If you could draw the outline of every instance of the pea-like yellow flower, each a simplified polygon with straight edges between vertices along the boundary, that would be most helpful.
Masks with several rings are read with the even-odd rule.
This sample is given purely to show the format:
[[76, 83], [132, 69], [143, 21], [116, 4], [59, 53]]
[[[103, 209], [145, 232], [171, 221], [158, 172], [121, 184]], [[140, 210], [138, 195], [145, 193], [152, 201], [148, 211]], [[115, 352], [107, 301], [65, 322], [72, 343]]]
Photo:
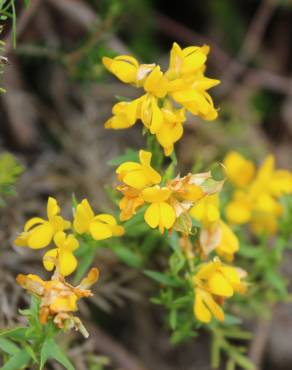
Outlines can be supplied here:
[[225, 157], [223, 163], [226, 169], [226, 173], [229, 180], [236, 186], [241, 188], [247, 186], [251, 181], [254, 177], [255, 173], [255, 166], [252, 161], [246, 159], [239, 153], [234, 151], [230, 151]]
[[218, 193], [207, 196], [198, 202], [190, 211], [191, 216], [202, 223], [202, 229], [200, 230], [199, 241], [199, 246], [204, 257], [209, 255], [214, 249], [217, 254], [229, 262], [233, 260], [235, 254], [239, 249], [239, 242], [237, 237], [232, 230], [229, 225], [222, 221], [220, 216], [219, 199]]
[[130, 102], [119, 102], [114, 105], [112, 109], [113, 116], [105, 122], [105, 128], [110, 129], [114, 129], [116, 130], [128, 128], [134, 125], [139, 117], [141, 116], [140, 111], [141, 113], [141, 97]]
[[83, 199], [82, 202], [77, 205], [74, 217], [73, 225], [75, 230], [79, 234], [89, 233], [93, 239], [98, 240], [103, 240], [115, 236], [120, 236], [124, 234], [124, 229], [122, 226], [118, 225], [114, 217], [108, 214], [103, 214], [95, 215], [87, 199]]
[[56, 233], [68, 229], [70, 226], [70, 222], [66, 221], [59, 215], [60, 211], [60, 207], [55, 199], [49, 196], [47, 206], [47, 220], [39, 217], [34, 217], [28, 220], [24, 226], [24, 230], [14, 241], [15, 245], [23, 247], [27, 246], [33, 249], [43, 248], [49, 245], [53, 238]]
[[160, 174], [151, 167], [151, 163], [152, 153], [140, 149], [139, 154], [140, 163], [134, 162], [126, 162], [122, 164], [117, 168], [116, 172], [118, 175], [118, 179], [123, 182], [127, 185], [139, 190], [151, 185], [158, 184], [161, 180]]
[[[253, 170], [249, 162], [237, 153], [227, 156], [225, 163], [227, 170], [227, 174], [232, 180], [233, 184], [240, 188], [235, 190], [230, 201], [226, 207], [226, 216], [229, 223], [238, 224], [250, 223], [251, 229], [256, 233], [263, 233], [273, 234], [277, 231], [278, 219], [283, 210], [278, 198], [284, 194], [292, 194], [292, 173], [286, 170], [275, 170], [275, 158], [271, 154], [265, 159], [262, 165], [258, 170], [256, 174], [252, 175]], [[235, 158], [241, 168], [240, 174], [236, 169], [234, 164], [231, 160]], [[241, 178], [245, 176], [243, 169], [250, 174], [243, 180], [236, 180], [236, 177]], [[247, 185], [243, 186], [244, 182]]]
[[[212, 99], [207, 90], [217, 85], [221, 81], [205, 77], [206, 62], [210, 47], [206, 46], [199, 47], [193, 46], [182, 49], [178, 44], [174, 42], [170, 55], [169, 67], [166, 73], [162, 72], [160, 66], [153, 64], [140, 64], [133, 56], [123, 55], [113, 58], [103, 57], [103, 63], [106, 68], [124, 83], [128, 83], [144, 90], [144, 94], [131, 102], [122, 102], [115, 104], [112, 111], [114, 115], [104, 124], [107, 129], [122, 129], [130, 127], [140, 120], [151, 134], [155, 134], [164, 151], [167, 156], [172, 153], [174, 143], [178, 141], [184, 133], [182, 125], [186, 118], [184, 114], [186, 110], [207, 120], [214, 120], [217, 116], [217, 111], [214, 106]], [[175, 104], [176, 108], [171, 108]]]
[[77, 266], [77, 260], [73, 253], [79, 246], [78, 240], [71, 234], [67, 235], [63, 232], [57, 232], [54, 237], [54, 242], [57, 248], [54, 248], [45, 253], [43, 260], [44, 267], [51, 272], [58, 263], [60, 274], [63, 276], [67, 276], [74, 272]]
[[214, 260], [205, 264], [202, 264], [198, 271], [193, 278], [193, 282], [195, 291], [194, 314], [197, 319], [205, 323], [210, 322], [213, 316], [220, 321], [224, 321], [224, 313], [221, 306], [225, 299], [233, 296], [237, 292], [243, 294], [246, 290], [246, 284], [240, 280], [247, 274], [242, 270], [233, 267], [222, 263], [219, 258], [215, 258]]
[[174, 144], [182, 137], [183, 133], [183, 124], [186, 120], [185, 113], [185, 109], [183, 108], [178, 109], [174, 109], [172, 105], [169, 100], [166, 100], [164, 105], [162, 109], [163, 119], [162, 123], [160, 127], [156, 133], [156, 138], [160, 145], [163, 147], [165, 156], [170, 156], [174, 148]]
[[208, 195], [202, 199], [191, 208], [190, 213], [191, 216], [200, 222], [201, 222], [204, 227], [207, 228], [211, 225], [212, 225], [220, 219], [219, 201], [219, 197], [217, 193], [212, 195]]
[[87, 277], [85, 277], [77, 287], [75, 287], [65, 281], [64, 277], [57, 270], [49, 281], [42, 280], [39, 276], [31, 274], [25, 275], [19, 274], [16, 279], [18, 284], [31, 293], [37, 296], [41, 299], [39, 315], [40, 324], [46, 324], [49, 318], [52, 318], [55, 325], [62, 329], [69, 329], [74, 328], [82, 333], [86, 338], [89, 335], [79, 318], [73, 315], [73, 312], [77, 311], [78, 309], [77, 303], [80, 298], [93, 296], [92, 295], [91, 291], [87, 289], [98, 280], [99, 274], [98, 270], [96, 268], [92, 268]]
[[217, 111], [214, 106], [211, 96], [207, 92], [207, 90], [219, 84], [221, 82], [215, 79], [211, 79], [204, 76], [205, 64], [209, 51], [209, 47], [205, 45], [202, 47], [193, 46], [182, 49], [180, 47], [177, 43], [174, 43], [171, 51], [169, 68], [166, 74], [167, 77], [170, 81], [168, 86], [169, 94], [175, 101], [183, 106], [193, 114], [201, 117], [206, 120], [213, 120], [217, 118]]
[[136, 214], [137, 209], [141, 207], [144, 203], [144, 199], [143, 199], [141, 194], [141, 190], [136, 189], [128, 186], [126, 185], [121, 185], [117, 187], [118, 192], [119, 191], [123, 194], [123, 198], [120, 200], [119, 205], [121, 211], [120, 216], [120, 220], [123, 221], [129, 220], [132, 216]]
[[139, 64], [137, 60], [134, 57], [126, 55], [122, 55], [114, 58], [105, 57], [101, 58], [104, 65], [107, 69], [109, 71], [113, 74], [124, 83], [132, 84], [138, 87], [142, 85], [145, 79], [149, 74], [155, 67], [155, 64]]
[[164, 187], [160, 187], [157, 185], [150, 188], [147, 188], [142, 191], [142, 196], [145, 202], [150, 203], [150, 205], [147, 209], [145, 213], [144, 218], [147, 224], [152, 228], [158, 227], [160, 232], [163, 233], [165, 229], [169, 230], [174, 224], [176, 219], [175, 209], [167, 202], [171, 196], [171, 192], [168, 188]]

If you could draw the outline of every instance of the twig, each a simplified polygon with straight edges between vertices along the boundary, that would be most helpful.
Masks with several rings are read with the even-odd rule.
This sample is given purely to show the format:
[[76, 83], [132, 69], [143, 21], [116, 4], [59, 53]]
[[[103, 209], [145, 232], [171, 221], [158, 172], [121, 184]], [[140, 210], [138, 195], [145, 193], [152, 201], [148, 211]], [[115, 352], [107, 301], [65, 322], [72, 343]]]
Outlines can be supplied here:
[[[158, 26], [162, 32], [173, 38], [182, 42], [190, 44], [196, 43], [207, 44], [211, 46], [210, 60], [213, 65], [222, 72], [228, 71], [234, 71], [237, 77], [243, 73], [245, 73], [245, 79], [244, 83], [254, 87], [269, 89], [282, 94], [290, 94], [291, 92], [292, 79], [277, 74], [266, 70], [249, 68], [244, 64], [232, 58], [223, 50], [211, 40], [209, 38], [197, 33], [194, 31], [164, 15], [160, 14], [155, 14], [158, 21]], [[227, 86], [223, 88], [220, 92], [225, 94], [227, 91]], [[224, 85], [227, 85], [226, 80], [226, 76], [223, 75]]]
[[266, 345], [268, 338], [271, 321], [269, 320], [264, 319], [260, 319], [254, 333], [252, 343], [251, 341], [249, 352], [249, 358], [255, 365], [257, 369], [261, 369], [262, 362]]
[[130, 353], [118, 343], [108, 336], [104, 331], [97, 327], [89, 323], [86, 323], [86, 327], [88, 328], [91, 335], [95, 339], [94, 343], [94, 347], [99, 351], [108, 356], [109, 356], [116, 365], [121, 367], [126, 370], [148, 370], [140, 363], [141, 362], [137, 359]]
[[242, 45], [238, 56], [241, 61], [246, 63], [254, 57], [262, 42], [263, 36], [269, 22], [274, 13], [277, 3], [276, 1], [268, 0], [262, 0], [251, 22]]

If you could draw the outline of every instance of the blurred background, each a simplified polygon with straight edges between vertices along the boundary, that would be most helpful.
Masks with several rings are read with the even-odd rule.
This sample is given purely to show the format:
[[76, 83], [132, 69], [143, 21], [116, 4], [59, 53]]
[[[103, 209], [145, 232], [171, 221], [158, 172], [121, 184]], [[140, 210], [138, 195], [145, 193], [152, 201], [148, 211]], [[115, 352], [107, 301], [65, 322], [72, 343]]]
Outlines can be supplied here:
[[[229, 149], [238, 149], [255, 159], [261, 160], [268, 151], [276, 155], [278, 165], [292, 170], [292, 2], [288, 0], [211, 0], [199, 1], [183, 0], [176, 2], [157, 0], [31, 0], [26, 8], [20, 0], [16, 2], [16, 31], [9, 20], [3, 23], [4, 27], [1, 37], [5, 42], [5, 55], [8, 59], [0, 85], [8, 91], [0, 96], [0, 152], [12, 152], [26, 168], [17, 185], [17, 196], [8, 200], [5, 208], [0, 209], [0, 242], [1, 246], [0, 269], [0, 327], [6, 327], [20, 320], [16, 309], [27, 304], [20, 287], [15, 286], [14, 277], [19, 272], [39, 272], [39, 256], [11, 248], [12, 240], [27, 218], [43, 211], [48, 195], [56, 196], [66, 214], [70, 213], [72, 192], [80, 199], [88, 197], [97, 211], [111, 210], [112, 205], [105, 188], [115, 185], [114, 168], [108, 165], [109, 161], [129, 148], [141, 149], [146, 145], [139, 125], [124, 131], [107, 131], [103, 127], [117, 96], [136, 97], [137, 90], [121, 83], [107, 73], [100, 62], [103, 55], [132, 54], [142, 62], [156, 62], [166, 69], [170, 47], [175, 40], [182, 46], [209, 44], [211, 48], [206, 76], [221, 79], [221, 84], [210, 91], [219, 110], [219, 118], [213, 122], [205, 122], [193, 117], [186, 122], [184, 136], [175, 147], [181, 172], [189, 171], [195, 162], [205, 165], [220, 159]], [[169, 334], [164, 323], [163, 310], [150, 304], [148, 298], [154, 288], [152, 284], [135, 270], [125, 266], [107, 249], [99, 251], [96, 260], [102, 276], [91, 302], [81, 306], [85, 322], [92, 334], [89, 340], [81, 341], [78, 335], [63, 338], [64, 343], [71, 341], [71, 356], [77, 369], [172, 370], [209, 370], [208, 338], [204, 336], [173, 347], [169, 342]], [[254, 338], [250, 345], [250, 356], [261, 365], [262, 370], [292, 369], [292, 305], [286, 304], [275, 307], [273, 317], [268, 323], [260, 319], [253, 324]], [[288, 257], [283, 268], [289, 279], [291, 273], [291, 261]]]

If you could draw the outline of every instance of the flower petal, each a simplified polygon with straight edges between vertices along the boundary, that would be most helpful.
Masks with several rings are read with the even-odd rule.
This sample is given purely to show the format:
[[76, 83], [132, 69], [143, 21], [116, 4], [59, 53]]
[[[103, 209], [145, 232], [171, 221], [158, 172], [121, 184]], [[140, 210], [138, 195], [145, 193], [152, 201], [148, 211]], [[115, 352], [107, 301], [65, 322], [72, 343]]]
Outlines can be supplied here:
[[37, 226], [32, 230], [29, 232], [28, 241], [28, 246], [33, 249], [37, 249], [46, 247], [51, 241], [53, 237], [53, 228], [50, 224], [49, 222], [46, 222], [41, 225]]

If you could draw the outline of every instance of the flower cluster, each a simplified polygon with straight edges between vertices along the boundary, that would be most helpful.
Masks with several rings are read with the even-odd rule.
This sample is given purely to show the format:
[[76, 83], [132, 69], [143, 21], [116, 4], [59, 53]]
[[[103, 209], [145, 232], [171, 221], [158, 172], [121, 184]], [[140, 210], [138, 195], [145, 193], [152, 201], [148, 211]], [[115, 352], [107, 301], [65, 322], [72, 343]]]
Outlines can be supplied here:
[[71, 228], [71, 222], [65, 220], [60, 214], [60, 208], [55, 198], [49, 197], [47, 205], [47, 220], [39, 217], [34, 217], [28, 220], [24, 227], [24, 231], [16, 238], [14, 242], [16, 246], [27, 247], [34, 249], [39, 249], [47, 247], [53, 240], [55, 247], [46, 252], [43, 258], [44, 267], [49, 271], [53, 270], [57, 262], [62, 276], [68, 276], [76, 270], [77, 266], [77, 260], [73, 253], [79, 246], [78, 236], [87, 233], [95, 240], [103, 240], [115, 236], [121, 236], [124, 232], [124, 228], [118, 225], [114, 217], [108, 214], [103, 214], [95, 215], [86, 198], [76, 207], [71, 233], [66, 234], [65, 231]]
[[197, 273], [193, 277], [193, 281], [195, 293], [194, 313], [198, 320], [207, 323], [211, 321], [213, 315], [217, 320], [222, 321], [224, 320], [224, 313], [221, 307], [225, 299], [233, 296], [235, 292], [244, 293], [246, 290], [246, 284], [240, 280], [247, 274], [243, 270], [224, 264], [216, 257], [213, 261], [200, 265]]
[[260, 168], [256, 171], [255, 165], [240, 154], [236, 152], [229, 152], [223, 161], [226, 168], [227, 177], [234, 186], [234, 191], [231, 199], [226, 208], [226, 217], [229, 223], [234, 224], [244, 224], [249, 223], [253, 232], [257, 234], [262, 233], [275, 234], [278, 226], [278, 220], [283, 211], [279, 198], [284, 194], [292, 194], [292, 173], [286, 170], [275, 170], [275, 158], [271, 155], [267, 156]]
[[[108, 214], [103, 214], [95, 215], [86, 198], [76, 206], [73, 223], [66, 220], [60, 215], [60, 208], [55, 198], [49, 197], [47, 205], [47, 220], [39, 217], [34, 217], [27, 221], [24, 227], [24, 231], [15, 239], [15, 245], [21, 247], [28, 247], [34, 249], [39, 249], [47, 247], [53, 242], [55, 246], [44, 254], [43, 259], [43, 264], [46, 270], [51, 271], [55, 269], [53, 276], [48, 282], [35, 275], [18, 275], [17, 282], [23, 287], [40, 298], [40, 323], [45, 324], [50, 316], [58, 327], [67, 329], [73, 327], [80, 330], [87, 337], [87, 333], [80, 320], [71, 313], [77, 310], [77, 301], [83, 297], [89, 297], [91, 294], [90, 290], [85, 289], [98, 280], [98, 269], [92, 269], [87, 278], [83, 279], [80, 285], [74, 287], [66, 282], [64, 278], [72, 273], [76, 270], [78, 262], [74, 252], [80, 245], [78, 239], [85, 233], [95, 240], [103, 240], [115, 236], [121, 236], [124, 232], [123, 227], [118, 225], [114, 217]], [[70, 229], [72, 233], [65, 233]]]
[[206, 120], [215, 120], [218, 114], [214, 107], [212, 99], [207, 90], [219, 84], [219, 80], [208, 78], [204, 75], [209, 47], [205, 45], [201, 47], [191, 46], [183, 49], [175, 42], [170, 52], [170, 58], [168, 70], [163, 74], [158, 64], [140, 64], [133, 56], [123, 55], [113, 58], [103, 57], [103, 63], [106, 68], [123, 82], [144, 89], [144, 94], [140, 97], [131, 101], [123, 101], [114, 105], [112, 111], [113, 115], [105, 124], [105, 128], [116, 129], [124, 129], [132, 126], [140, 119], [144, 125], [156, 138], [164, 150], [166, 157], [172, 153], [174, 145], [183, 135], [183, 124], [186, 119], [186, 111], [198, 116]]
[[120, 219], [124, 221], [130, 219], [142, 205], [146, 204], [146, 210], [144, 216], [145, 222], [152, 228], [158, 228], [161, 233], [172, 228], [179, 231], [189, 234], [191, 230], [192, 224], [188, 211], [194, 204], [207, 195], [215, 193], [221, 189], [222, 183], [214, 181], [209, 172], [196, 174], [189, 174], [183, 177], [176, 177], [175, 179], [167, 181], [165, 185], [162, 185], [162, 179], [159, 173], [151, 167], [151, 161], [152, 153], [140, 149], [139, 155], [140, 163], [134, 162], [126, 162], [120, 165], [116, 171], [118, 178], [123, 184], [116, 188], [124, 195], [119, 204], [121, 210]]

